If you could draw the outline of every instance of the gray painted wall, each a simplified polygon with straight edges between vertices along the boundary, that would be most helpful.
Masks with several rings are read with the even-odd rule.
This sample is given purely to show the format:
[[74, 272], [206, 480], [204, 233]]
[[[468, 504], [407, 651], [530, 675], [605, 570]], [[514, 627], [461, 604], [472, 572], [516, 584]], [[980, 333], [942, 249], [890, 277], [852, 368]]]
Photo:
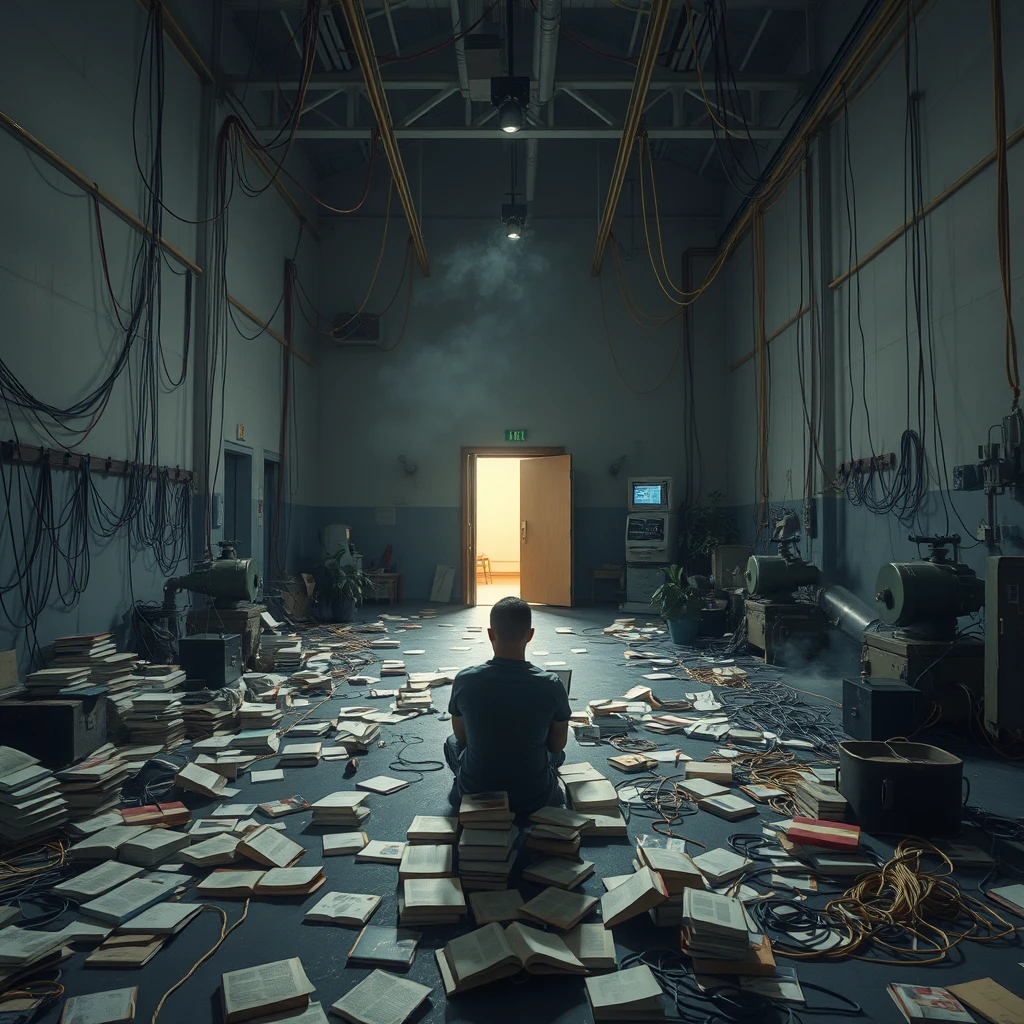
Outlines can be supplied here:
[[[41, 399], [63, 406], [83, 395], [104, 373], [120, 336], [103, 284], [92, 204], [72, 184], [5, 134], [0, 136], [0, 295], [6, 330], [2, 356], [12, 371]], [[142, 214], [147, 193], [135, 166], [132, 135], [132, 99], [147, 17], [138, 5], [108, 0], [85, 4], [64, 0], [45, 5], [15, 0], [0, 6], [0, 108], [129, 209]], [[272, 188], [256, 199], [236, 193], [230, 215], [229, 290], [266, 320], [282, 290], [284, 259], [295, 250], [299, 223]], [[262, 451], [279, 449], [281, 346], [268, 336], [246, 339], [229, 329], [222, 423], [219, 398], [214, 432], [217, 451], [243, 421], [253, 454], [253, 495], [263, 479]], [[52, 608], [40, 620], [39, 641], [44, 644], [59, 634], [116, 628], [133, 599], [158, 600], [164, 578], [149, 553], [130, 548], [123, 532], [104, 544], [93, 543], [92, 576], [83, 598], [71, 609]], [[197, 218], [201, 95], [200, 84], [169, 45], [165, 48], [166, 96], [164, 135], [165, 204], [183, 219]], [[185, 385], [159, 396], [160, 464], [192, 468], [196, 410], [190, 369]], [[86, 440], [59, 435], [69, 447], [120, 459], [129, 454], [135, 418], [127, 376], [118, 382], [104, 415]], [[314, 370], [296, 361], [296, 447], [305, 457], [294, 471], [288, 497], [295, 502], [311, 502], [316, 442]], [[183, 279], [165, 265], [161, 329], [166, 360], [173, 375], [181, 365], [185, 332]], [[140, 237], [106, 211], [103, 223], [112, 281], [123, 303]], [[205, 57], [211, 59], [211, 4], [182, 2], [171, 7]], [[196, 226], [166, 214], [163, 235], [194, 259], [198, 248]], [[23, 442], [53, 444], [36, 424], [4, 413], [0, 431], [6, 440], [16, 429]], [[316, 243], [306, 236], [297, 252], [300, 274], [315, 289]], [[224, 50], [228, 71], [248, 62], [248, 50], [228, 27]], [[0, 579], [12, 578], [12, 546], [5, 521], [0, 551]], [[25, 645], [22, 633], [0, 616], [0, 648]], [[104, 499], [115, 503], [121, 482], [96, 479]], [[311, 171], [297, 152], [289, 168], [308, 183]], [[315, 336], [302, 330], [296, 345], [315, 356]], [[70, 482], [54, 474], [58, 500]], [[6, 596], [12, 617], [18, 618], [17, 602]], [[279, 310], [271, 321], [279, 332], [284, 323]], [[239, 317], [246, 334], [258, 332]], [[254, 541], [260, 549], [253, 504]]]
[[[537, 202], [525, 235], [518, 245], [505, 238], [498, 215], [508, 177], [508, 156], [501, 142], [462, 145], [463, 162], [451, 148], [422, 149], [408, 158], [415, 178], [424, 177], [425, 233], [433, 265], [430, 278], [416, 278], [405, 337], [399, 342], [405, 295], [383, 319], [381, 347], [394, 350], [324, 348], [319, 407], [323, 470], [317, 512], [320, 523], [348, 522], [364, 555], [375, 560], [392, 543], [408, 597], [426, 598], [437, 563], [460, 564], [460, 448], [465, 445], [502, 445], [506, 428], [527, 428], [529, 445], [562, 445], [575, 458], [576, 596], [589, 600], [590, 569], [602, 561], [622, 562], [626, 476], [665, 471], [683, 481], [684, 369], [680, 349], [681, 319], [655, 330], [637, 325], [622, 307], [610, 249], [601, 285], [590, 275], [598, 193], [612, 159], [594, 160], [595, 146], [563, 147], [557, 159], [542, 146]], [[320, 307], [329, 314], [357, 308], [370, 280], [383, 229], [381, 217], [333, 218], [324, 225]], [[683, 248], [713, 244], [715, 222], [681, 214], [709, 200], [698, 182], [687, 196], [675, 168], [660, 165], [667, 262], [677, 283]], [[654, 283], [641, 228], [626, 205], [615, 227], [625, 275], [644, 309], [661, 314], [675, 311]], [[404, 255], [404, 225], [396, 214], [377, 285], [367, 309], [378, 310], [394, 293]], [[720, 324], [715, 303], [698, 307], [698, 376], [721, 359]], [[704, 438], [707, 486], [712, 486], [724, 451], [719, 434], [709, 430]], [[364, 170], [337, 184], [338, 203], [358, 191]], [[397, 507], [394, 527], [375, 526], [377, 506]], [[715, 395], [700, 391], [697, 408], [708, 423], [713, 417]], [[402, 454], [417, 464], [419, 473], [410, 478], [398, 462]], [[610, 476], [607, 466], [621, 455], [628, 456], [619, 477]], [[381, 188], [370, 199], [374, 212], [382, 212]], [[607, 336], [600, 307], [603, 286], [608, 326]]]
[[[954, 465], [972, 460], [989, 427], [1009, 411], [1010, 395], [1003, 371], [1004, 314], [997, 263], [995, 173], [991, 166], [927, 218], [928, 283], [934, 358], [934, 397], [928, 382], [930, 494], [913, 529], [922, 534], [957, 530], [970, 539], [985, 511], [979, 494], [943, 494]], [[916, 381], [917, 332], [912, 311], [908, 328], [905, 277], [906, 248], [901, 240], [866, 266], [857, 279], [834, 289], [833, 365], [826, 408], [835, 442], [825, 455], [829, 468], [849, 457], [897, 451], [906, 422], [907, 344], [912, 352], [912, 379]], [[989, 5], [938, 0], [927, 7], [918, 28], [925, 200], [942, 191], [994, 147]], [[816, 217], [815, 230], [819, 254], [825, 227], [834, 239], [828, 255], [832, 278], [852, 262], [843, 171], [844, 137], [848, 128], [856, 194], [856, 260], [893, 231], [907, 216], [904, 197], [905, 90], [902, 51], [894, 58], [813, 150], [816, 168], [826, 153], [831, 161], [827, 223]], [[865, 598], [872, 596], [875, 573], [883, 561], [916, 557], [916, 548], [905, 539], [910, 530], [832, 493], [819, 469], [814, 480], [825, 535], [809, 545], [817, 561], [835, 545], [825, 568]], [[806, 320], [771, 343], [770, 485], [773, 504], [800, 504], [808, 448], [798, 375], [800, 350], [807, 345]], [[766, 214], [766, 331], [771, 332], [807, 301], [807, 284], [801, 292], [803, 181], [794, 181]], [[755, 362], [723, 375], [728, 396], [728, 493], [745, 533], [751, 533], [755, 495], [756, 423]], [[749, 236], [730, 260], [721, 278], [729, 363], [754, 346], [753, 263]], [[1013, 44], [1024, 31], [1024, 10], [1018, 4], [1003, 4], [1008, 132], [1024, 120], [1024, 75]], [[853, 4], [825, 5], [823, 63], [847, 27]], [[1021, 151], [1009, 153], [1012, 240], [1021, 239]], [[999, 504], [1001, 521], [1024, 525], [1021, 507], [1006, 497]], [[964, 554], [978, 570], [987, 551], [979, 546]], [[940, 425], [944, 449], [936, 450], [934, 424]], [[1020, 295], [1018, 260], [1013, 281]]]

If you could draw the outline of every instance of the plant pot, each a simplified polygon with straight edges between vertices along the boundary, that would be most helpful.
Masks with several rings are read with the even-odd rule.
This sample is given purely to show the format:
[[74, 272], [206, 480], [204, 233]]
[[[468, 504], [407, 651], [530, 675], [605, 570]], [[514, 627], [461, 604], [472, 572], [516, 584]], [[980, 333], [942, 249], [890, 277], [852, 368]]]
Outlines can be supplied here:
[[352, 622], [355, 616], [356, 602], [350, 598], [332, 601], [332, 613], [333, 621], [338, 622]]
[[727, 630], [728, 601], [716, 600], [714, 608], [703, 608], [701, 612], [699, 635], [703, 637], [722, 637]]
[[678, 645], [692, 645], [697, 639], [700, 628], [700, 618], [673, 618], [667, 620], [670, 635], [672, 642]]

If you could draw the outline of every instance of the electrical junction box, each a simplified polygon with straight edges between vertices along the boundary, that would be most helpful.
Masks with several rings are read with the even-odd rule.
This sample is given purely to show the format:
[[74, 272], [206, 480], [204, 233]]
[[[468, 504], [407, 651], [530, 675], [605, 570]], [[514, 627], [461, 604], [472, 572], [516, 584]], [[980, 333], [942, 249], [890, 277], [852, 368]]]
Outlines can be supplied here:
[[224, 515], [224, 496], [223, 492], [213, 492], [211, 499], [211, 527], [220, 529], [223, 525]]
[[213, 688], [228, 686], [240, 678], [242, 671], [242, 637], [238, 634], [216, 633], [199, 633], [182, 637], [179, 642], [179, 663], [189, 679], [203, 678]]
[[1024, 556], [994, 556], [987, 559], [986, 576], [986, 629], [984, 670], [985, 720], [990, 729], [1017, 730], [1024, 729]]
[[842, 712], [843, 716], [843, 728], [846, 734], [857, 740], [885, 740], [900, 736], [909, 736], [920, 723], [917, 707], [919, 695], [915, 689], [897, 680], [874, 680], [860, 678], [843, 680]]

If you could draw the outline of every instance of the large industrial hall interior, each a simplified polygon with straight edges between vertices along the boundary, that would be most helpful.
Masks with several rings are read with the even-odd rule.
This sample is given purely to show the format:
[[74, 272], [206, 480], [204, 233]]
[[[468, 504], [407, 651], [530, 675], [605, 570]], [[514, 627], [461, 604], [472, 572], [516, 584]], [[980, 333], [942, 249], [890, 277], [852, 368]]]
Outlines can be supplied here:
[[1024, 334], [1024, 2], [1005, 0], [3, 0], [0, 12], [0, 808], [0, 1024], [487, 1024], [661, 1021], [683, 1024], [894, 1024], [916, 1020], [1024, 1024], [1024, 437], [1018, 324]]

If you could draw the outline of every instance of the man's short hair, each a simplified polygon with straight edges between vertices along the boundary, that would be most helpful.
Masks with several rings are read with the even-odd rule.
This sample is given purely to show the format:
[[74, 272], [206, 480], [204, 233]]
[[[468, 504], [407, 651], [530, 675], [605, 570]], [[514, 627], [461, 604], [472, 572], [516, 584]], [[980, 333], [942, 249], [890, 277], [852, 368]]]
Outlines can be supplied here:
[[490, 625], [499, 639], [506, 641], [515, 641], [524, 640], [532, 625], [531, 609], [528, 603], [517, 597], [510, 596], [502, 599], [493, 605], [490, 614]]

